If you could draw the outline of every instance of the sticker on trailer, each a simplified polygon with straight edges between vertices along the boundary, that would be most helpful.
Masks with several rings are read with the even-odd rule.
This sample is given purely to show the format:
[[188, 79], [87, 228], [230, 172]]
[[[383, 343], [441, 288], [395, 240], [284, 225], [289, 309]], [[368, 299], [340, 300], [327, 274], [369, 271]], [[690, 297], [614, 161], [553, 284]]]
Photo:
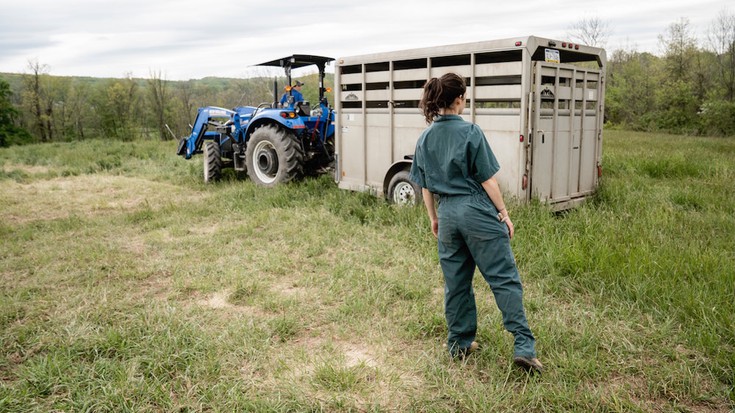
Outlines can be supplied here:
[[560, 54], [559, 50], [553, 49], [545, 49], [545, 61], [549, 63], [560, 63]]
[[548, 100], [553, 100], [555, 97], [554, 93], [550, 87], [549, 86], [545, 86], [543, 90], [541, 90], [540, 95], [541, 99]]

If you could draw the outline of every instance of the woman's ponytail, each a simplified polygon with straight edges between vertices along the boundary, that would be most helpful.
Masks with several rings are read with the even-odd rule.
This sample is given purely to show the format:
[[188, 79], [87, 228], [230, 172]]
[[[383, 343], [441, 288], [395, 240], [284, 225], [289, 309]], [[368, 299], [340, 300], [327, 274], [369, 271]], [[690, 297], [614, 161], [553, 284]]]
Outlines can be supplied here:
[[439, 78], [431, 78], [424, 86], [424, 91], [419, 106], [425, 117], [427, 124], [431, 123], [441, 110], [450, 107], [456, 98], [465, 94], [466, 90], [465, 82], [463, 78], [454, 73], [448, 73]]

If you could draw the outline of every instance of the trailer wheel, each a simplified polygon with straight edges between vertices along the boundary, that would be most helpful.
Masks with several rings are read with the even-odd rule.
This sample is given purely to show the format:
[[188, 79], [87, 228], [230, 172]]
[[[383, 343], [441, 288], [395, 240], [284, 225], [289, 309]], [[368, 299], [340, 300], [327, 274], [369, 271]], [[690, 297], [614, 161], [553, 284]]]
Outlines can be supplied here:
[[273, 125], [259, 127], [251, 136], [247, 144], [246, 157], [247, 172], [251, 180], [260, 186], [271, 187], [281, 183], [289, 182], [302, 176], [304, 155], [301, 146], [294, 135]]
[[204, 144], [204, 183], [210, 183], [218, 180], [221, 178], [222, 162], [219, 143], [214, 141], [206, 141]]
[[422, 193], [421, 188], [409, 179], [409, 172], [404, 170], [395, 174], [391, 179], [388, 188], [388, 198], [389, 202], [399, 205], [417, 205], [422, 202]]

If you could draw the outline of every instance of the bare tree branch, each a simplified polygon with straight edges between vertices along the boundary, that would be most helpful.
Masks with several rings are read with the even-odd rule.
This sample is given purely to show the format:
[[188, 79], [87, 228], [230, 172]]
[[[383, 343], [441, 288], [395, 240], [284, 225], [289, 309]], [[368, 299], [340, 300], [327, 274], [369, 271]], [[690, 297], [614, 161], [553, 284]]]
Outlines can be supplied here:
[[583, 44], [595, 47], [605, 47], [606, 44], [612, 32], [609, 23], [597, 17], [593, 17], [589, 18], [584, 18], [570, 26], [567, 33], [568, 37]]

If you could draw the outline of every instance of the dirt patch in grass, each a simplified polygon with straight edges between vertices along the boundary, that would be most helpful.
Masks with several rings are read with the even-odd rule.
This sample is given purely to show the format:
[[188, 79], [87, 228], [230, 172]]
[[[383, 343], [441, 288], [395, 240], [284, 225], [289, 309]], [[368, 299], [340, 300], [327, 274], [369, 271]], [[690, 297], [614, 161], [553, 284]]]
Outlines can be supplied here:
[[212, 309], [228, 309], [235, 308], [235, 306], [227, 301], [230, 294], [228, 291], [221, 291], [217, 292], [197, 301], [197, 304], [204, 307]]
[[173, 185], [136, 178], [121, 176], [95, 175], [86, 175], [23, 183], [7, 181], [0, 187], [0, 219], [10, 223], [22, 224], [27, 222], [59, 219], [74, 216], [98, 216], [118, 211], [129, 212], [144, 208], [157, 208], [175, 201], [200, 199], [202, 195]]
[[224, 315], [233, 315], [244, 314], [250, 317], [253, 317], [261, 319], [267, 319], [269, 316], [264, 310], [256, 306], [235, 304], [231, 303], [231, 297], [233, 293], [231, 290], [222, 290], [207, 295], [203, 297], [198, 294], [194, 294], [195, 304], [202, 308], [221, 312]]
[[164, 272], [137, 282], [138, 287], [131, 296], [134, 300], [146, 301], [150, 300], [159, 301], [166, 301], [169, 297], [172, 291], [172, 284], [170, 275]]
[[301, 287], [290, 281], [282, 281], [284, 282], [275, 283], [271, 288], [272, 291], [283, 296], [292, 298], [303, 299], [309, 296], [309, 291], [307, 288]]
[[373, 350], [363, 345], [358, 345], [350, 343], [346, 343], [342, 345], [342, 351], [345, 357], [345, 362], [347, 367], [353, 367], [362, 365], [370, 367], [378, 367], [379, 364]]

